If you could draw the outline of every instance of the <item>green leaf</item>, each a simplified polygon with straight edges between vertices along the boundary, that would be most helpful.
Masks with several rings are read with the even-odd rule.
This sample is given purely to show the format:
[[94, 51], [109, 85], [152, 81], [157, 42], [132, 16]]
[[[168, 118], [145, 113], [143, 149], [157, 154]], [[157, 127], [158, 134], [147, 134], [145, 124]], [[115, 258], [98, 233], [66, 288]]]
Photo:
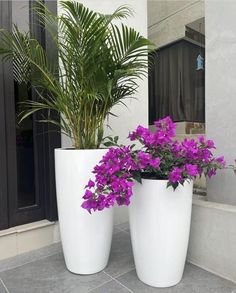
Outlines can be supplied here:
[[172, 187], [172, 183], [169, 181], [168, 180], [167, 187], [167, 188]]
[[179, 184], [177, 181], [176, 183], [172, 183], [172, 186], [175, 191], [178, 186]]
[[135, 171], [134, 170], [133, 175], [134, 180], [141, 184], [142, 184], [142, 180], [141, 173], [137, 171]]
[[114, 142], [117, 144], [119, 137], [117, 136], [114, 137]]
[[[55, 111], [61, 115], [60, 125], [64, 132], [73, 139], [76, 148], [97, 148], [103, 141], [103, 131], [105, 122], [110, 115], [116, 116], [111, 111], [115, 105], [125, 105], [125, 99], [135, 98], [138, 88], [138, 80], [147, 75], [149, 63], [148, 56], [152, 49], [152, 45], [149, 40], [141, 36], [137, 31], [124, 25], [118, 26], [112, 23], [118, 19], [122, 20], [132, 15], [132, 10], [125, 5], [118, 7], [111, 15], [104, 15], [94, 11], [75, 1], [64, 0], [60, 2], [63, 13], [59, 16], [53, 13], [45, 6], [44, 1], [39, 0], [33, 9], [38, 16], [41, 24], [45, 25], [45, 29], [54, 43], [60, 62], [54, 56], [49, 56], [42, 45], [29, 33], [20, 32], [17, 26], [13, 25], [13, 31], [0, 30], [0, 52], [4, 61], [12, 60], [14, 79], [19, 83], [23, 82], [30, 83], [32, 87], [38, 94], [38, 100], [26, 102], [20, 118], [22, 120], [37, 112], [42, 113], [48, 112], [47, 118], [42, 117], [41, 121], [55, 123], [50, 113]], [[117, 145], [119, 139], [114, 136], [113, 145]]]
[[105, 146], [108, 147], [114, 146], [114, 143], [112, 142], [106, 142], [102, 144]]
[[167, 188], [172, 187], [175, 191], [178, 186], [180, 184], [178, 182], [174, 183], [173, 183], [169, 181], [168, 180], [167, 187]]

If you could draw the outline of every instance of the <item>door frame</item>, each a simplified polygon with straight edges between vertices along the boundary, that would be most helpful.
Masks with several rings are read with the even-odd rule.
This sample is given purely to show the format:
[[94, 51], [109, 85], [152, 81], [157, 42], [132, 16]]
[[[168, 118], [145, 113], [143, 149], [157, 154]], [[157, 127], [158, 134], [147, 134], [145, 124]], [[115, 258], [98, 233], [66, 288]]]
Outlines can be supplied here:
[[[18, 208], [17, 201], [17, 169], [16, 146], [15, 119], [15, 106], [14, 87], [12, 66], [11, 62], [0, 63], [0, 229], [4, 229], [15, 226], [40, 220], [45, 219], [53, 221], [57, 219], [57, 211], [54, 167], [54, 148], [61, 146], [61, 137], [59, 128], [48, 124], [40, 124], [36, 122], [37, 114], [33, 118], [33, 125], [34, 133], [33, 138], [34, 142], [36, 202], [33, 206]], [[31, 30], [35, 36], [45, 47], [47, 53], [56, 52], [52, 41], [49, 36], [40, 25], [36, 15], [31, 13]], [[0, 1], [1, 14], [0, 15], [0, 21], [1, 27], [11, 30], [12, 24], [12, 1]], [[57, 1], [52, 1], [48, 0], [44, 2], [53, 12], [57, 12]], [[39, 99], [33, 91], [32, 99]], [[59, 120], [60, 118], [57, 114], [52, 114]], [[35, 1], [29, 1], [31, 7]]]

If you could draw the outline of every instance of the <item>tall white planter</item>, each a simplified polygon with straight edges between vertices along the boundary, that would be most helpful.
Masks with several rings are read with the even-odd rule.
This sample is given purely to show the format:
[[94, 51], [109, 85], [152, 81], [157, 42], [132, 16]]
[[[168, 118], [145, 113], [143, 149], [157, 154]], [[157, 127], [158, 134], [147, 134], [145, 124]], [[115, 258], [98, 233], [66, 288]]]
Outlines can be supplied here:
[[62, 244], [66, 265], [69, 271], [78, 274], [92, 274], [100, 271], [106, 267], [109, 257], [111, 244], [113, 227], [113, 209], [107, 209], [103, 211], [90, 214], [80, 206], [83, 201], [82, 197], [85, 191], [84, 188], [90, 178], [94, 177], [92, 171], [95, 165], [98, 164], [107, 150], [100, 149], [96, 150], [55, 149], [55, 156], [56, 185], [57, 193], [57, 199], [60, 229]]
[[174, 192], [172, 187], [167, 188], [167, 180], [153, 180], [143, 179], [142, 185], [137, 183], [134, 189], [134, 193], [129, 208], [129, 212], [131, 235], [132, 245], [136, 269], [139, 279], [150, 286], [159, 287], [170, 287], [180, 282], [183, 274], [185, 263], [189, 238], [192, 202], [193, 183], [185, 182], [183, 187], [181, 184]]

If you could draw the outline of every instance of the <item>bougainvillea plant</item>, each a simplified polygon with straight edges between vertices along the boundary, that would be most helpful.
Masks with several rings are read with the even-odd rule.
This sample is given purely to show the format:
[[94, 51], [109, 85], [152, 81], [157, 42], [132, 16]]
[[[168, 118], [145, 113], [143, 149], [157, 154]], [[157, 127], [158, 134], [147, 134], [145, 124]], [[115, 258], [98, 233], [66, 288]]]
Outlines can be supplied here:
[[82, 208], [87, 209], [91, 214], [91, 211], [99, 211], [111, 207], [116, 203], [119, 205], [129, 205], [132, 194], [132, 189], [136, 181], [141, 182], [143, 178], [152, 179], [167, 180], [167, 187], [175, 189], [186, 180], [191, 180], [203, 174], [209, 177], [215, 175], [217, 169], [221, 169], [225, 167], [225, 161], [223, 156], [218, 157], [214, 157], [212, 151], [215, 147], [213, 140], [206, 140], [203, 136], [199, 136], [197, 140], [191, 139], [185, 139], [181, 142], [176, 140], [176, 125], [169, 116], [154, 123], [156, 128], [155, 132], [152, 132], [147, 128], [140, 126], [133, 132], [129, 134], [129, 139], [133, 142], [139, 142], [139, 148], [134, 144], [127, 146], [122, 146], [110, 147], [98, 165], [96, 165], [93, 171], [95, 175], [95, 179], [88, 182], [83, 199]]

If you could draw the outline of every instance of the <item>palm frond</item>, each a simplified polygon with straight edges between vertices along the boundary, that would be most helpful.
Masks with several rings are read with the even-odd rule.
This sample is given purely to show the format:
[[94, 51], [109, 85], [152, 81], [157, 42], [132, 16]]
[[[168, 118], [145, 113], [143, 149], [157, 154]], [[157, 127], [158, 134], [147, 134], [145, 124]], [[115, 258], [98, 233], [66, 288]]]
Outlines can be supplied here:
[[[40, 122], [51, 123], [60, 127], [66, 134], [74, 139], [75, 147], [80, 148], [97, 148], [102, 140], [104, 123], [108, 116], [112, 114], [112, 108], [118, 104], [125, 105], [125, 99], [134, 97], [138, 89], [138, 79], [146, 77], [148, 66], [148, 55], [151, 51], [151, 43], [132, 28], [123, 25], [119, 26], [112, 23], [116, 20], [122, 20], [132, 15], [132, 9], [126, 5], [118, 7], [112, 14], [106, 15], [92, 11], [76, 1], [70, 1], [64, 0], [59, 3], [64, 12], [58, 16], [49, 11], [42, 0], [39, 0], [33, 8], [39, 17], [40, 22], [49, 33], [57, 49], [59, 58], [59, 66], [49, 57], [38, 41], [27, 33], [21, 33], [15, 25], [11, 33], [0, 29], [0, 52], [4, 60], [12, 59], [13, 63], [14, 78], [18, 82], [29, 82], [39, 96], [39, 101], [27, 101], [20, 105], [22, 109], [20, 116], [20, 122], [33, 114], [39, 112], [37, 118]], [[57, 121], [51, 117], [52, 110], [61, 114], [61, 120]]]

